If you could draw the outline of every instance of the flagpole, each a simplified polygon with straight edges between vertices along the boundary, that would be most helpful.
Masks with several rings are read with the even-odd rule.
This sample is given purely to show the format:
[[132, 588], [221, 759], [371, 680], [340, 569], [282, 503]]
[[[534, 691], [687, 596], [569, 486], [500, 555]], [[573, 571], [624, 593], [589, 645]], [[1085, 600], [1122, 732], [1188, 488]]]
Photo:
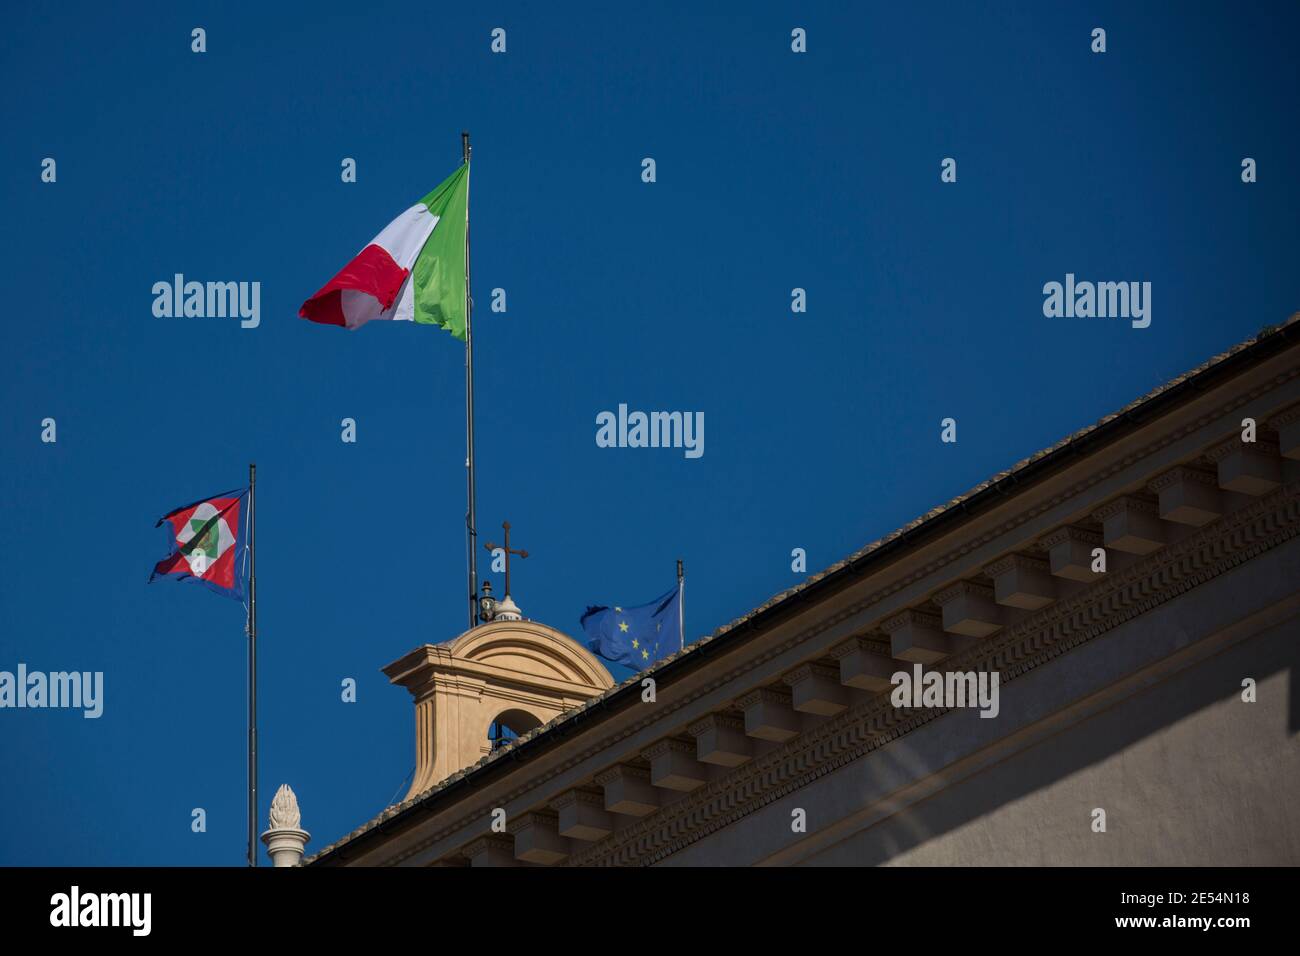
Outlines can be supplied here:
[[249, 596], [247, 629], [248, 635], [249, 703], [248, 770], [249, 789], [248, 796], [248, 867], [257, 867], [256, 841], [257, 797], [256, 671], [256, 635], [257, 631], [255, 557], [255, 495], [256, 465], [250, 462], [249, 469], [248, 529], [249, 533]]
[[463, 160], [466, 167], [465, 279], [465, 341], [467, 452], [467, 508], [466, 525], [468, 550], [469, 628], [475, 627], [477, 613], [477, 554], [474, 417], [473, 355], [472, 334], [472, 300], [470, 284], [469, 171], [471, 150], [468, 131], [462, 131]]
[[677, 563], [677, 576], [679, 588], [679, 596], [678, 600], [679, 610], [679, 633], [680, 649], [684, 649], [684, 564], [682, 560], [678, 558]]

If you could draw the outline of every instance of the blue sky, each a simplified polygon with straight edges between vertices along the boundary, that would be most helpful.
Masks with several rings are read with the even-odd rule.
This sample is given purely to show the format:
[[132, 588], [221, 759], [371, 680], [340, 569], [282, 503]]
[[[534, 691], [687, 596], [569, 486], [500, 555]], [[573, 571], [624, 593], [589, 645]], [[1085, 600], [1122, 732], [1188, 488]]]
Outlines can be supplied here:
[[[8, 99], [3, 175], [0, 473], [0, 669], [104, 671], [105, 715], [88, 721], [75, 711], [0, 710], [0, 864], [242, 864], [245, 838], [245, 646], [241, 606], [186, 583], [144, 584], [164, 545], [153, 521], [170, 507], [243, 483], [249, 460], [258, 462], [261, 826], [276, 785], [293, 785], [317, 850], [399, 798], [412, 762], [412, 702], [378, 670], [416, 645], [453, 638], [464, 625], [463, 348], [433, 328], [374, 323], [353, 334], [300, 321], [296, 308], [368, 240], [457, 166], [462, 128], [473, 133], [472, 217], [478, 397], [479, 524], [484, 541], [507, 519], [530, 556], [515, 569], [514, 595], [528, 616], [572, 633], [587, 603], [643, 603], [671, 587], [675, 558], [687, 561], [687, 633], [706, 634], [795, 582], [790, 549], [804, 547], [813, 572], [1299, 308], [1295, 8], [1192, 4], [977, 5], [731, 4], [721, 7], [372, 4], [147, 4], [125, 18], [95, 3], [14, 8], [0, 74]], [[706, 453], [596, 447], [594, 416], [617, 407], [705, 412]], [[1070, 272], [1085, 280], [1152, 282], [1152, 323], [1043, 317], [1042, 285]], [[188, 279], [261, 282], [261, 327], [215, 318], [154, 318], [151, 286], [181, 271]], [[957, 444], [939, 442], [941, 418], [957, 418]], [[507, 314], [484, 308], [495, 287], [507, 290]], [[794, 26], [808, 30], [808, 54], [789, 51]], [[808, 313], [791, 314], [791, 288], [807, 289]], [[507, 54], [490, 54], [489, 32], [507, 29]], [[357, 444], [340, 442], [341, 418], [357, 420]], [[942, 158], [957, 159], [958, 182], [940, 183]], [[1089, 52], [1093, 27], [1107, 29], [1107, 53]], [[206, 28], [208, 53], [189, 51], [193, 27]], [[358, 160], [358, 182], [340, 182], [342, 158]], [[1259, 182], [1240, 182], [1245, 156], [1258, 160]], [[40, 182], [42, 158], [57, 159], [57, 183]], [[40, 442], [43, 418], [57, 420], [57, 444]], [[190, 832], [194, 807], [207, 810], [207, 833]], [[657, 183], [641, 182], [642, 158], [656, 159]], [[339, 699], [345, 677], [358, 681], [357, 703]]]

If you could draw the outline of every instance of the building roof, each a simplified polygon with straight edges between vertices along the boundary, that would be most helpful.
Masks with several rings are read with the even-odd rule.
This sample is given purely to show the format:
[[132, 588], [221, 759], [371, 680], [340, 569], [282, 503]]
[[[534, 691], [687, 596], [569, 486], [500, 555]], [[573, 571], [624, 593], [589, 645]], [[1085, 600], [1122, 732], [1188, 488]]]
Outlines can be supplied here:
[[1276, 354], [1300, 340], [1300, 312], [1280, 325], [1265, 327], [1258, 334], [1165, 383], [1113, 413], [1034, 454], [804, 580], [644, 671], [535, 729], [417, 795], [392, 806], [306, 860], [306, 865], [331, 861], [352, 845], [370, 840], [433, 809], [434, 805], [498, 772], [502, 773], [547, 745], [554, 743], [628, 702], [639, 700], [641, 680], [650, 675], [661, 681], [711, 657], [728, 643], [776, 618], [860, 578], [887, 557], [946, 531], [949, 527], [1015, 494], [1019, 489], [1124, 436], [1186, 400]]

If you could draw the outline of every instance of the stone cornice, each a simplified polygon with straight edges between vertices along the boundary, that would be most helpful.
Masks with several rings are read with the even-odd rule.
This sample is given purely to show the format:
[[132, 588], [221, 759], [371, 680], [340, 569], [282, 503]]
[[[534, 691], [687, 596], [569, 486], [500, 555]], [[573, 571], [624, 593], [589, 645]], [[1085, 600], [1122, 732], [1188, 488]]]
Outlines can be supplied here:
[[941, 606], [945, 605], [956, 598], [963, 595], [975, 595], [993, 601], [994, 590], [988, 585], [961, 580], [935, 593], [933, 597], [934, 602]]
[[508, 852], [513, 854], [514, 847], [513, 840], [509, 837], [502, 835], [487, 835], [476, 838], [464, 848], [462, 855], [471, 857], [486, 850], [494, 849]]
[[650, 773], [648, 769], [623, 763], [618, 763], [596, 774], [594, 778], [596, 784], [603, 786], [623, 778], [627, 778], [649, 783]]
[[783, 676], [783, 683], [792, 686], [813, 677], [818, 677], [838, 681], [839, 672], [837, 668], [814, 662], [806, 662]]
[[1298, 403], [1275, 414], [1268, 419], [1268, 426], [1275, 429], [1300, 421], [1300, 403]]
[[688, 754], [694, 758], [696, 751], [695, 741], [688, 741], [675, 738], [664, 738], [642, 752], [642, 757], [648, 760], [652, 760], [657, 757], [670, 752], [676, 752]]
[[870, 652], [888, 653], [886, 649], [882, 649], [882, 643], [887, 649], [887, 641], [876, 637], [865, 635], [860, 635], [849, 639], [836, 645], [830, 649], [829, 653], [834, 659], [839, 660], [859, 650]]
[[[1126, 575], [1132, 575], [1136, 569], [1148, 566], [1158, 560], [1166, 560], [1170, 554], [1178, 553], [1193, 541], [1202, 540], [1224, 527], [1230, 527], [1240, 515], [1257, 512], [1261, 505], [1274, 500], [1285, 492], [1293, 496], [1296, 490], [1284, 488], [1275, 494], [1264, 498], [1253, 507], [1233, 514], [1210, 525], [1173, 547], [1156, 552], [1152, 557], [1141, 561], [1126, 572], [1112, 575], [1093, 585], [1071, 600], [1054, 604], [1021, 624], [1007, 630], [995, 638], [977, 645], [976, 650], [982, 649], [994, 644], [1001, 647], [1015, 635], [1020, 633], [1027, 624], [1037, 620], [1043, 615], [1060, 614], [1065, 609], [1080, 605], [1088, 596], [1101, 589], [1113, 587], [1116, 581], [1126, 579]], [[574, 756], [565, 766], [571, 766], [597, 753], [612, 747], [644, 726], [662, 718], [663, 714], [657, 714], [639, 722], [624, 732], [610, 737]], [[392, 862], [401, 862], [436, 841], [450, 835], [479, 818], [479, 813], [467, 815], [456, 823], [421, 841], [392, 858]], [[802, 638], [792, 638], [789, 642], [751, 661], [750, 667], [737, 669], [709, 685], [709, 690], [719, 686], [743, 672], [769, 659], [800, 640]], [[1092, 532], [1070, 526], [1066, 526], [1057, 532], [1068, 532], [1068, 536], [1078, 536], [1082, 539], [1100, 544], [1101, 536]], [[513, 799], [540, 782], [534, 778], [525, 786], [513, 791], [505, 800]], [[706, 787], [689, 799], [677, 802], [674, 807], [702, 798], [712, 788]], [[844, 714], [830, 720], [828, 724], [844, 720], [850, 715], [856, 713], [857, 709], [851, 709]], [[949, 659], [947, 666], [956, 667], [967, 655], [959, 655]], [[626, 829], [630, 831], [647, 825], [649, 820], [658, 819], [657, 814]], [[679, 703], [678, 707], [683, 706], [707, 691], [703, 690]], [[801, 735], [785, 746], [799, 745], [806, 735]], [[569, 861], [574, 864], [587, 858], [586, 854], [580, 854]], [[906, 612], [902, 615], [895, 615], [894, 620], [906, 621], [906, 613], [916, 614], [920, 612]], [[809, 630], [815, 632], [830, 627], [828, 622]], [[752, 761], [744, 766], [751, 770], [759, 761]], [[717, 715], [711, 715], [699, 721], [698, 725], [705, 726], [704, 721]], [[921, 615], [926, 618], [938, 619], [932, 615]], [[553, 776], [560, 771], [556, 770], [545, 776]], [[1045, 537], [1056, 538], [1055, 533]], [[841, 616], [846, 618], [850, 614], [846, 612]], [[910, 730], [910, 726], [898, 732]]]
[[744, 710], [759, 702], [789, 705], [791, 698], [789, 692], [770, 687], [758, 687], [737, 698], [734, 705]]
[[1164, 472], [1148, 483], [1148, 489], [1157, 493], [1167, 487], [1181, 481], [1188, 481], [1218, 489], [1218, 481], [1216, 473], [1183, 465], [1179, 465]]
[[[1072, 598], [1060, 602], [946, 662], [954, 670], [999, 671], [1002, 685], [1280, 544], [1300, 534], [1300, 484], [1292, 484], [1120, 572], [1113, 573]], [[947, 712], [947, 708], [899, 709], [883, 694], [832, 719], [703, 788], [571, 857], [569, 865], [633, 865], [654, 863]]]
[[688, 732], [693, 736], [699, 736], [714, 727], [721, 727], [744, 732], [744, 722], [742, 718], [730, 714], [716, 713], [711, 713], [688, 725]]
[[[616, 747], [619, 742], [660, 721], [671, 723], [671, 714], [739, 679], [773, 659], [881, 603], [892, 596], [965, 559], [969, 555], [1083, 495], [1134, 465], [1220, 421], [1223, 417], [1299, 378], [1300, 368], [1295, 368], [1234, 396], [1107, 465], [1085, 471], [1085, 475], [1047, 499], [1026, 507], [980, 534], [968, 538], [918, 568], [870, 592], [835, 613], [822, 616], [808, 627], [760, 653], [747, 655], [744, 660], [688, 694], [665, 703], [646, 716], [604, 736], [537, 775], [519, 774], [519, 784], [497, 799], [501, 804], [517, 799], [596, 755]], [[408, 845], [402, 851], [383, 858], [385, 863], [399, 863], [472, 826], [482, 817], [476, 805], [458, 817]], [[420, 801], [418, 796], [399, 807], [390, 808], [365, 827], [358, 829], [318, 855], [322, 856], [392, 818], [398, 810]], [[1087, 530], [1069, 527], [1068, 532], [1100, 545], [1102, 537]], [[1007, 543], [1018, 550], [1027, 550], [1034, 542]], [[1062, 527], [1044, 538], [1068, 531]], [[997, 640], [1005, 639], [1006, 631]]]
[[604, 809], [604, 796], [601, 791], [584, 789], [572, 789], [561, 794], [549, 803], [552, 809], [561, 810], [573, 804], [581, 804]]
[[1207, 450], [1206, 457], [1209, 461], [1217, 463], [1237, 450], [1254, 450], [1262, 454], [1276, 456], [1278, 452], [1278, 443], [1274, 440], [1270, 440], [1262, 437], [1254, 442], [1243, 442], [1239, 436], [1220, 443]]
[[1099, 521], [1103, 521], [1117, 514], [1128, 511], [1147, 514], [1153, 516], [1158, 516], [1158, 507], [1156, 502], [1128, 495], [1124, 495], [1107, 503], [1093, 512], [1093, 517]]
[[548, 810], [537, 810], [527, 812], [518, 816], [508, 824], [507, 829], [511, 835], [515, 835], [532, 826], [541, 826], [545, 828], [554, 829], [558, 821], [558, 815]]
[[1043, 549], [1049, 549], [1065, 541], [1074, 540], [1093, 546], [1100, 546], [1102, 542], [1102, 534], [1070, 525], [1066, 525], [1056, 529], [1042, 537], [1038, 543]]
[[936, 629], [942, 629], [942, 620], [940, 616], [912, 609], [907, 609], [884, 620], [881, 624], [881, 629], [887, 634], [892, 634], [910, 623]]
[[1011, 553], [998, 560], [991, 563], [983, 569], [984, 576], [995, 578], [1015, 568], [1020, 568], [1038, 571], [1045, 574], [1050, 572], [1050, 565], [1048, 561], [1035, 556], [1018, 553]]
[[[479, 691], [488, 683], [489, 679], [503, 672], [503, 668], [494, 668], [475, 661], [462, 661], [448, 658], [431, 660], [430, 667], [435, 666], [441, 669], [436, 672], [429, 671], [425, 677], [418, 667], [404, 678], [416, 699], [420, 699], [440, 688], [451, 687]], [[519, 675], [520, 687], [514, 698], [520, 700], [530, 700], [537, 696], [531, 689], [536, 688], [551, 695], [569, 694], [585, 699], [593, 685], [586, 685], [562, 678], [511, 671]]]

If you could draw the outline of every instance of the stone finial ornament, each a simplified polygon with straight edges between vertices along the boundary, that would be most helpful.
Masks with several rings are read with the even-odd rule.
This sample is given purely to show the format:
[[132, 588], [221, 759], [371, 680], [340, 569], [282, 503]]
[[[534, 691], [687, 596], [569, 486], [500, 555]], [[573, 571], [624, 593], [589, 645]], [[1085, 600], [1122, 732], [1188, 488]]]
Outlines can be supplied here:
[[271, 803], [269, 817], [269, 829], [260, 836], [275, 867], [294, 867], [301, 863], [310, 834], [301, 829], [301, 814], [296, 797], [291, 788], [286, 784], [280, 786]]
[[277, 791], [271, 803], [269, 825], [270, 829], [299, 829], [301, 822], [301, 814], [295, 794], [287, 784], [282, 784]]

